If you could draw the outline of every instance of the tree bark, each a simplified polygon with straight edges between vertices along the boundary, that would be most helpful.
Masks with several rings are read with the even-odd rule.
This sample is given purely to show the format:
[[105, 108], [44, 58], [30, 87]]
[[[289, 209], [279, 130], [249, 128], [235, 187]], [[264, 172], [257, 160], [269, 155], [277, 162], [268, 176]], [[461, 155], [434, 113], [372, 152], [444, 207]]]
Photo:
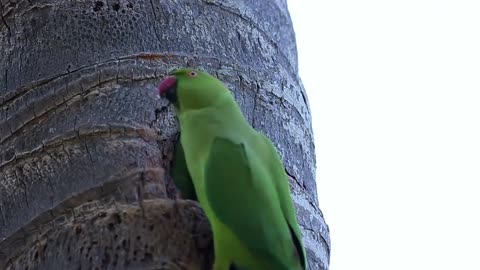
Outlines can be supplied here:
[[310, 269], [328, 269], [330, 248], [329, 231], [318, 206], [315, 183], [315, 161], [310, 112], [306, 95], [298, 75], [294, 33], [285, 0], [148, 0], [59, 1], [55, 0], [0, 0], [0, 269], [210, 269], [213, 258], [213, 250], [208, 222], [196, 202], [180, 200], [169, 175], [173, 146], [178, 137], [178, 126], [171, 108], [166, 101], [158, 98], [155, 88], [160, 79], [171, 69], [187, 66], [200, 67], [221, 79], [232, 90], [244, 113], [255, 128], [264, 132], [274, 143], [280, 152], [289, 175], [292, 193], [306, 245]]

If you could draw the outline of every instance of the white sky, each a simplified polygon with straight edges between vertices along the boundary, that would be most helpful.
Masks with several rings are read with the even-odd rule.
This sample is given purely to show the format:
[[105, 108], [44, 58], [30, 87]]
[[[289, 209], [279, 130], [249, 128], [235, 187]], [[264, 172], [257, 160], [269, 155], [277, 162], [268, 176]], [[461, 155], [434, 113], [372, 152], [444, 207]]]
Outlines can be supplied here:
[[480, 1], [407, 0], [399, 1], [347, 1], [289, 0], [289, 6], [296, 33], [299, 54], [300, 74], [308, 93], [312, 113], [317, 155], [317, 181], [320, 205], [331, 230], [332, 245], [331, 270], [365, 269], [370, 270], [444, 270], [480, 270], [480, 38]]

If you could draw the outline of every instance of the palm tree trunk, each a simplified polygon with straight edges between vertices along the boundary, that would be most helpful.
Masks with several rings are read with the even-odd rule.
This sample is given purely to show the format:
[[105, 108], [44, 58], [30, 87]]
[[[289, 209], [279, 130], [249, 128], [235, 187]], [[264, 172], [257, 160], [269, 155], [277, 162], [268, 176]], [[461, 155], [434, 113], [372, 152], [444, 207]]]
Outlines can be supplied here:
[[104, 0], [100, 1], [0, 0], [0, 269], [208, 269], [212, 262], [212, 245], [208, 222], [195, 202], [180, 200], [169, 176], [173, 145], [178, 136], [178, 127], [171, 109], [165, 101], [158, 98], [155, 87], [164, 74], [175, 67], [198, 66], [216, 75], [232, 89], [245, 114], [254, 126], [268, 135], [279, 149], [291, 179], [291, 189], [306, 244], [310, 269], [328, 269], [330, 247], [329, 234], [316, 198], [314, 149], [310, 113], [304, 89], [298, 77], [295, 39], [285, 0], [254, 1], [188, 0]]

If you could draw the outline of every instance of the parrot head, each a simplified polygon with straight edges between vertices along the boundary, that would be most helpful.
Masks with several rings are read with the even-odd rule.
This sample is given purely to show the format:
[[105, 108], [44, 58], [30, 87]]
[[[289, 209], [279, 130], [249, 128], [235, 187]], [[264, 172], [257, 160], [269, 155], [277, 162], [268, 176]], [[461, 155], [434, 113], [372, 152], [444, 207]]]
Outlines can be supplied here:
[[179, 69], [172, 72], [167, 76], [163, 80], [158, 87], [158, 91], [161, 96], [167, 98], [176, 108], [179, 112], [190, 110], [200, 109], [214, 105], [217, 101], [228, 94], [230, 94], [228, 89], [224, 86], [222, 82], [205, 72], [190, 68], [183, 69]]

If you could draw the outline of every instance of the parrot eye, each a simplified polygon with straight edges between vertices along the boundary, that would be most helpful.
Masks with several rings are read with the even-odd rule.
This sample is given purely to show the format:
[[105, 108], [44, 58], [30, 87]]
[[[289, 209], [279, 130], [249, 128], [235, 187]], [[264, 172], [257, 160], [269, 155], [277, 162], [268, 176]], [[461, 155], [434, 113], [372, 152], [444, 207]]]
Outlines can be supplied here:
[[196, 71], [192, 70], [188, 73], [189, 78], [190, 77], [196, 77], [198, 75]]

